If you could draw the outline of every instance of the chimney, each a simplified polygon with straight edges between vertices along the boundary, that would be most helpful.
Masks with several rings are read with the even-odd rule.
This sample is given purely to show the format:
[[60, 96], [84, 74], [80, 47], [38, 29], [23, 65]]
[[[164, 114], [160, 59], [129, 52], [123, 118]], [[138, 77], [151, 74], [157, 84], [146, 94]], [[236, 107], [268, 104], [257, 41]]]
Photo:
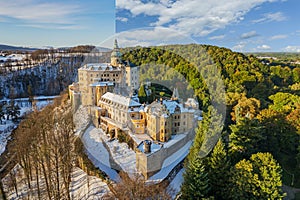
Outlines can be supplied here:
[[143, 141], [144, 147], [144, 153], [150, 153], [151, 151], [151, 146], [152, 142], [149, 140], [145, 140]]

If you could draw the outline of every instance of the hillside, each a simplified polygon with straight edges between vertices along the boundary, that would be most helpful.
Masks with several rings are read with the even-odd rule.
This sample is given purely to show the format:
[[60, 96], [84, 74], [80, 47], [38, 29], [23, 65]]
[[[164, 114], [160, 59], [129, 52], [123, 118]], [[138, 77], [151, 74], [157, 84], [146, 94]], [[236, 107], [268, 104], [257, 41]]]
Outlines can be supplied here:
[[38, 50], [38, 48], [22, 47], [16, 46], [12, 46], [8, 45], [0, 44], [0, 51], [33, 51]]
[[[300, 135], [300, 109], [299, 105], [300, 99], [300, 66], [292, 64], [287, 61], [278, 65], [269, 65], [252, 55], [247, 55], [240, 53], [234, 52], [229, 49], [214, 46], [190, 44], [191, 45], [174, 45], [145, 48], [129, 48], [123, 50], [125, 60], [129, 60], [137, 65], [141, 65], [141, 82], [149, 80], [156, 81], [165, 80], [174, 86], [183, 81], [187, 81], [191, 85], [180, 89], [184, 91], [192, 88], [199, 101], [200, 108], [204, 111], [204, 118], [198, 130], [194, 145], [190, 152], [189, 163], [195, 162], [197, 152], [206, 155], [207, 159], [221, 159], [210, 157], [217, 156], [209, 152], [217, 141], [218, 131], [226, 148], [221, 150], [228, 160], [230, 167], [214, 173], [227, 174], [230, 170], [230, 176], [234, 176], [234, 169], [242, 160], [261, 156], [257, 152], [269, 152], [280, 165], [283, 171], [282, 180], [284, 184], [300, 187], [299, 159], [300, 153], [299, 141]], [[228, 186], [228, 191], [238, 187], [235, 182], [228, 183], [225, 177], [217, 180]], [[212, 194], [219, 192], [218, 188], [221, 183], [211, 183], [214, 189], [205, 192]], [[203, 162], [206, 169], [211, 168], [210, 164]], [[245, 198], [246, 194], [241, 191], [241, 198]], [[260, 185], [265, 181], [261, 176]], [[254, 194], [249, 194], [252, 198], [256, 198]], [[226, 113], [221, 103], [225, 104]], [[213, 172], [207, 171], [208, 176]], [[278, 194], [282, 194], [282, 191], [278, 190]], [[184, 181], [189, 181], [187, 176]], [[192, 177], [200, 174], [193, 174]], [[178, 74], [182, 76], [178, 79]], [[225, 118], [224, 124], [221, 122]], [[213, 180], [215, 176], [211, 175]], [[223, 199], [225, 194], [223, 190]]]

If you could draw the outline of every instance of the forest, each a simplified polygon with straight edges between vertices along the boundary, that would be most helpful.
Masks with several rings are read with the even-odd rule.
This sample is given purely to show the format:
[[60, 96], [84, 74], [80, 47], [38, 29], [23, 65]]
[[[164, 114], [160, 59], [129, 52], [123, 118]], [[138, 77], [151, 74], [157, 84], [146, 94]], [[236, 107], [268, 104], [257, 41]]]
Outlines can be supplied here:
[[[179, 195], [181, 199], [282, 199], [288, 194], [283, 190], [283, 186], [300, 188], [300, 144], [299, 140], [300, 134], [300, 65], [282, 59], [268, 64], [255, 56], [234, 52], [228, 49], [214, 46], [191, 44], [189, 45], [174, 45], [145, 48], [140, 47], [123, 49], [123, 59], [141, 66], [141, 82], [166, 80], [171, 81], [176, 85], [181, 82], [187, 81], [190, 85], [185, 88], [180, 88], [179, 93], [192, 89], [199, 102], [200, 108], [203, 112], [203, 120], [199, 123], [194, 143], [185, 164], [184, 182]], [[293, 55], [294, 61], [299, 55]], [[178, 77], [179, 72], [183, 77]], [[295, 198], [300, 198], [298, 193]]]

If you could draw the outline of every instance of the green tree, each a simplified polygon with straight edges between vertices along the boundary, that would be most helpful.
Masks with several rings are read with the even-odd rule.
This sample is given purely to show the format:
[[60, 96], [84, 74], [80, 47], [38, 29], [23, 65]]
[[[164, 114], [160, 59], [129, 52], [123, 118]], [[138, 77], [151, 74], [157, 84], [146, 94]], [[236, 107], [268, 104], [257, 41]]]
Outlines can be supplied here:
[[249, 157], [251, 154], [256, 153], [260, 151], [262, 146], [265, 142], [264, 130], [262, 126], [260, 126], [259, 121], [255, 119], [251, 120], [246, 118], [240, 121], [236, 124], [235, 125], [231, 125], [230, 128], [231, 132], [229, 136], [229, 150], [233, 160], [236, 162], [242, 158]]
[[209, 184], [209, 178], [202, 160], [198, 154], [192, 161], [190, 161], [183, 176], [184, 177], [184, 181], [181, 187], [181, 199], [199, 199], [206, 198], [208, 195], [210, 189]]
[[217, 199], [224, 199], [228, 194], [228, 190], [230, 174], [230, 164], [228, 156], [223, 143], [221, 139], [220, 138], [208, 159], [208, 168], [207, 166], [210, 182], [210, 186], [211, 190], [210, 193]]
[[[289, 122], [285, 114], [282, 113], [269, 108], [270, 109], [265, 109], [261, 111], [259, 115], [257, 117], [259, 121], [259, 122], [263, 128], [265, 137], [266, 137], [266, 141], [264, 145], [261, 146], [264, 147], [266, 151], [271, 152], [277, 158], [278, 153], [281, 151], [288, 152], [286, 153], [291, 153], [295, 151], [296, 142], [299, 140], [299, 136], [296, 129], [293, 124], [294, 123]], [[298, 122], [293, 122], [296, 123]]]
[[147, 96], [145, 91], [144, 84], [142, 84], [139, 89], [138, 94], [139, 99], [141, 103], [143, 103], [147, 101]]
[[250, 160], [246, 160], [244, 159], [237, 163], [232, 169], [231, 185], [232, 187], [230, 194], [230, 198], [235, 200], [246, 199], [281, 199], [285, 196], [281, 189], [282, 185], [281, 175], [282, 171], [280, 166], [273, 157], [270, 153], [258, 153], [251, 156]]

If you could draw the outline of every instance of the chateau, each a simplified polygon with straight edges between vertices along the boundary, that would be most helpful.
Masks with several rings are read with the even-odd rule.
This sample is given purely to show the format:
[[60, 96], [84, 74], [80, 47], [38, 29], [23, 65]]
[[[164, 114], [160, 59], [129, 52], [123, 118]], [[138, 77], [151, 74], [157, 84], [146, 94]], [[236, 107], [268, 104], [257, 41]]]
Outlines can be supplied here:
[[158, 99], [148, 105], [139, 103], [137, 96], [130, 96], [131, 92], [139, 90], [139, 67], [128, 62], [124, 62], [116, 40], [111, 55], [111, 63], [90, 63], [86, 64], [78, 70], [78, 82], [69, 86], [69, 94], [72, 101], [74, 110], [76, 110], [79, 105], [88, 106], [92, 121], [95, 127], [100, 128], [106, 133], [110, 134], [111, 139], [116, 138], [120, 132], [124, 133], [133, 140], [136, 157], [136, 169], [140, 172], [147, 178], [157, 172], [162, 168], [164, 161], [193, 140], [194, 136], [194, 127], [199, 119], [200, 112], [198, 109], [198, 103], [193, 99], [189, 99], [184, 104], [180, 101], [177, 89], [174, 89], [172, 98], [168, 99]]

